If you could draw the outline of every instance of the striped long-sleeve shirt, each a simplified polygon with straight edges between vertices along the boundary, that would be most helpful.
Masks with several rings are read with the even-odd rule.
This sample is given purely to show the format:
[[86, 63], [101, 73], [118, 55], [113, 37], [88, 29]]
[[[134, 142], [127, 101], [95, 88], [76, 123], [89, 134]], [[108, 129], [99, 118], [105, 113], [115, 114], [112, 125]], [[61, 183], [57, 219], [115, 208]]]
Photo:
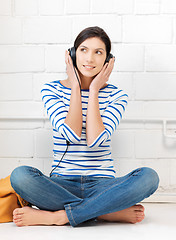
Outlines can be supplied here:
[[[52, 166], [54, 170], [52, 174], [57, 174], [66, 176], [81, 175], [89, 175], [99, 177], [115, 177], [115, 172], [113, 164], [113, 160], [111, 157], [111, 137], [113, 133], [118, 127], [127, 104], [128, 95], [124, 91], [113, 85], [109, 84], [103, 88], [100, 89], [98, 95], [100, 113], [105, 129], [94, 141], [91, 145], [88, 145], [86, 139], [86, 117], [89, 94], [89, 90], [82, 89], [81, 92], [82, 108], [83, 120], [81, 138], [64, 122], [69, 111], [71, 92], [71, 88], [64, 87], [59, 80], [44, 84], [41, 91], [44, 104], [53, 129], [53, 142], [54, 146], [53, 150], [54, 158]], [[70, 142], [70, 144], [64, 157], [58, 167], [57, 165], [62, 157], [67, 147], [66, 139]]]

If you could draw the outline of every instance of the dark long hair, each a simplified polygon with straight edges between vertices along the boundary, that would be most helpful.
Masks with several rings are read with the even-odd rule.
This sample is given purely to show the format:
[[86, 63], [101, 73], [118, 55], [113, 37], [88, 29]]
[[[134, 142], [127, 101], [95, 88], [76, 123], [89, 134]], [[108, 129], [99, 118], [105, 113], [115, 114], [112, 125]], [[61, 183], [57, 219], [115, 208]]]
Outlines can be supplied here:
[[86, 28], [79, 33], [74, 42], [74, 46], [76, 51], [77, 49], [81, 43], [85, 41], [86, 39], [94, 37], [97, 37], [103, 41], [106, 47], [106, 52], [107, 56], [108, 56], [111, 50], [111, 41], [106, 32], [101, 28], [97, 26], [93, 26], [95, 27], [90, 27]]

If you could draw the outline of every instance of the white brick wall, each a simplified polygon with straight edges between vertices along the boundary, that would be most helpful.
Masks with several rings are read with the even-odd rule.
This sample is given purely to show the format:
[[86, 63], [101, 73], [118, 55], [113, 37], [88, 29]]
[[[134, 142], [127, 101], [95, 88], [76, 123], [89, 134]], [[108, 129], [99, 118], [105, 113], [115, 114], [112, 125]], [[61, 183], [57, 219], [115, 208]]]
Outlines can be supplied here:
[[70, 17], [60, 16], [54, 17], [56, 16], [39, 16], [41, 17], [27, 18], [24, 21], [23, 27], [24, 31], [24, 42], [27, 43], [69, 43], [71, 38], [71, 19]]
[[176, 0], [111, 0], [107, 1], [91, 0], [0, 0], [0, 160], [1, 164], [0, 173], [0, 178], [8, 175], [17, 166], [25, 164], [37, 167], [45, 173], [49, 173], [52, 160], [52, 135], [50, 122], [42, 119], [46, 114], [43, 107], [40, 91], [44, 83], [55, 79], [66, 79], [65, 50], [72, 46], [77, 34], [86, 27], [98, 25], [106, 30], [112, 41], [112, 52], [116, 57], [115, 65], [109, 81], [123, 89], [129, 94], [129, 105], [119, 128], [112, 137], [112, 158], [119, 177], [138, 167], [146, 166], [151, 167], [159, 173], [160, 181], [158, 200], [162, 197], [162, 193], [176, 194], [176, 139], [164, 136], [162, 120], [167, 119], [167, 134], [176, 134], [176, 76]]
[[38, 46], [2, 46], [1, 44], [0, 49], [0, 73], [8, 73], [12, 72], [14, 73], [25, 72], [40, 72], [45, 70], [44, 63], [44, 47]]
[[64, 13], [64, 0], [39, 0], [40, 7], [39, 8], [40, 15], [48, 15], [46, 16], [52, 15], [50, 16], [55, 15], [63, 15]]
[[22, 44], [22, 23], [20, 19], [11, 17], [0, 17], [0, 44]]
[[14, 11], [16, 16], [25, 16], [29, 15], [30, 16], [37, 15], [39, 10], [38, 7], [38, 1], [34, 0], [28, 1], [30, 0], [14, 0]]
[[0, 7], [1, 5], [0, 10], [0, 15], [3, 15], [1, 16], [6, 15], [11, 15], [12, 10], [11, 12], [12, 3], [11, 0], [0, 0]]

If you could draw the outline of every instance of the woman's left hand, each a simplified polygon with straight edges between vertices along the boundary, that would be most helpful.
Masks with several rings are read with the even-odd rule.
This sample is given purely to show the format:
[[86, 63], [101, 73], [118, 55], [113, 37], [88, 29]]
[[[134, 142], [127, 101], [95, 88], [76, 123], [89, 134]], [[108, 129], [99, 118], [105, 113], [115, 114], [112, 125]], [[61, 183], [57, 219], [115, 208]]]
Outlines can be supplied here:
[[115, 57], [111, 58], [109, 62], [104, 65], [102, 69], [98, 74], [92, 81], [89, 87], [89, 90], [99, 91], [104, 85], [108, 80], [114, 66], [114, 64], [115, 58], [113, 58]]

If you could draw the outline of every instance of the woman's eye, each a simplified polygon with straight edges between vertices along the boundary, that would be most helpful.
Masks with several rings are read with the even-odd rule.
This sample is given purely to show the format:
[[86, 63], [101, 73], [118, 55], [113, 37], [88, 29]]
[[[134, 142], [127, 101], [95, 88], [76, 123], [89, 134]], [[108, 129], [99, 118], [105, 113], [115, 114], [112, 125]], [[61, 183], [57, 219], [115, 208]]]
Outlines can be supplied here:
[[[95, 52], [99, 54], [99, 55], [103, 53], [101, 51], [97, 51]], [[86, 52], [86, 49], [84, 48], [81, 49], [82, 52]]]
[[97, 51], [98, 54], [102, 54], [101, 51]]

